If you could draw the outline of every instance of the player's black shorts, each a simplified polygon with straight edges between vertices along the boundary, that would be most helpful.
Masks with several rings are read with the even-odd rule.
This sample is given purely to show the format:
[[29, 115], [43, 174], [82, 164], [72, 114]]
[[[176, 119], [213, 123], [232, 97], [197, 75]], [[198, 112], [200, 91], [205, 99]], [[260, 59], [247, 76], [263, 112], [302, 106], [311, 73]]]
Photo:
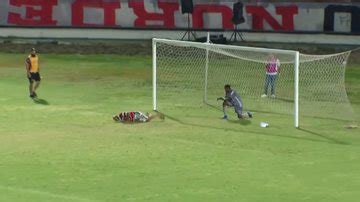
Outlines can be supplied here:
[[37, 72], [33, 73], [30, 73], [30, 77], [29, 78], [28, 77], [30, 84], [33, 80], [38, 82], [41, 81], [41, 78], [39, 73]]

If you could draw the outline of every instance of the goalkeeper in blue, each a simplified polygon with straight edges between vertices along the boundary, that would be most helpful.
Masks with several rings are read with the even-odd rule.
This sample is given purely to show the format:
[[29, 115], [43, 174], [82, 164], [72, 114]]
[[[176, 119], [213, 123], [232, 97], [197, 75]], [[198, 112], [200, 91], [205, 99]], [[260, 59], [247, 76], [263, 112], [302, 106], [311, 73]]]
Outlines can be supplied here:
[[225, 97], [221, 97], [217, 98], [218, 101], [221, 100], [223, 101], [223, 112], [224, 114], [223, 119], [228, 119], [228, 116], [226, 112], [226, 108], [229, 107], [234, 107], [236, 113], [239, 119], [242, 119], [247, 117], [251, 118], [253, 117], [252, 113], [248, 111], [245, 116], [242, 112], [243, 112], [243, 103], [241, 98], [239, 94], [234, 90], [233, 90], [229, 84], [228, 84], [224, 86], [225, 93]]

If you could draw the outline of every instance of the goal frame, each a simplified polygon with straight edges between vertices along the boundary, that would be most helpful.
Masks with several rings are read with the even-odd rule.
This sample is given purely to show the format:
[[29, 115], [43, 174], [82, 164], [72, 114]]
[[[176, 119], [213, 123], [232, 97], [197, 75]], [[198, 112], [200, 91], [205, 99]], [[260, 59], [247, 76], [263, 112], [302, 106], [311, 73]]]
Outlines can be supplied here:
[[203, 43], [198, 42], [184, 41], [172, 40], [166, 39], [152, 38], [152, 60], [153, 94], [153, 110], [157, 112], [157, 43], [161, 42], [165, 43], [178, 44], [192, 46], [198, 46], [200, 45], [206, 47], [206, 63], [204, 67], [205, 68], [204, 83], [204, 102], [208, 101], [207, 100], [207, 83], [208, 83], [207, 79], [208, 75], [207, 75], [209, 51], [209, 47], [217, 47], [221, 48], [241, 50], [248, 51], [256, 51], [266, 53], [270, 52], [274, 53], [283, 54], [288, 54], [294, 56], [294, 127], [299, 129], [299, 65], [300, 55], [299, 51], [289, 50], [274, 49], [255, 47], [240, 46], [230, 45], [214, 44], [210, 43], [208, 38], [207, 42]]

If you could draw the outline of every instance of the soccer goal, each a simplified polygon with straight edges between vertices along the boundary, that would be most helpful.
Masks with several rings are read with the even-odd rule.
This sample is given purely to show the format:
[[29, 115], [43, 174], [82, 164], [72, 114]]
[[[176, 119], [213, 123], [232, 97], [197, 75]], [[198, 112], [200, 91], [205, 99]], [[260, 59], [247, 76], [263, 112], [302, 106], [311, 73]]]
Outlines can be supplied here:
[[[345, 118], [351, 109], [345, 89], [345, 66], [350, 52], [328, 55], [310, 55], [302, 54], [297, 51], [251, 47], [192, 42], [162, 39], [153, 39], [153, 109], [162, 111], [175, 107], [200, 105], [219, 106], [215, 99], [224, 94], [223, 85], [229, 84], [240, 93], [246, 108], [256, 112], [290, 115], [294, 117], [294, 126], [299, 127], [299, 115], [310, 115], [314, 117], [331, 117], [334, 113], [339, 114], [343, 113]], [[268, 84], [268, 97], [261, 96], [266, 92], [265, 87], [267, 82], [266, 69], [269, 57], [275, 57], [279, 62], [279, 70], [274, 82], [273, 92]], [[274, 97], [269, 96], [274, 93]]]

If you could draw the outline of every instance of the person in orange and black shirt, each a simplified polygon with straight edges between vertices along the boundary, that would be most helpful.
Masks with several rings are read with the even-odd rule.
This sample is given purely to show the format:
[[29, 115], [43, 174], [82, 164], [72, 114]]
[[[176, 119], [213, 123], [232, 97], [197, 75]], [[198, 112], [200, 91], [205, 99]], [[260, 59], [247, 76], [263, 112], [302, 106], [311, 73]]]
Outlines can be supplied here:
[[32, 98], [36, 98], [37, 96], [36, 91], [40, 84], [41, 79], [40, 74], [39, 58], [34, 47], [33, 49], [32, 47], [30, 55], [28, 56], [26, 60], [26, 64], [27, 76], [29, 80], [29, 89], [30, 97]]

